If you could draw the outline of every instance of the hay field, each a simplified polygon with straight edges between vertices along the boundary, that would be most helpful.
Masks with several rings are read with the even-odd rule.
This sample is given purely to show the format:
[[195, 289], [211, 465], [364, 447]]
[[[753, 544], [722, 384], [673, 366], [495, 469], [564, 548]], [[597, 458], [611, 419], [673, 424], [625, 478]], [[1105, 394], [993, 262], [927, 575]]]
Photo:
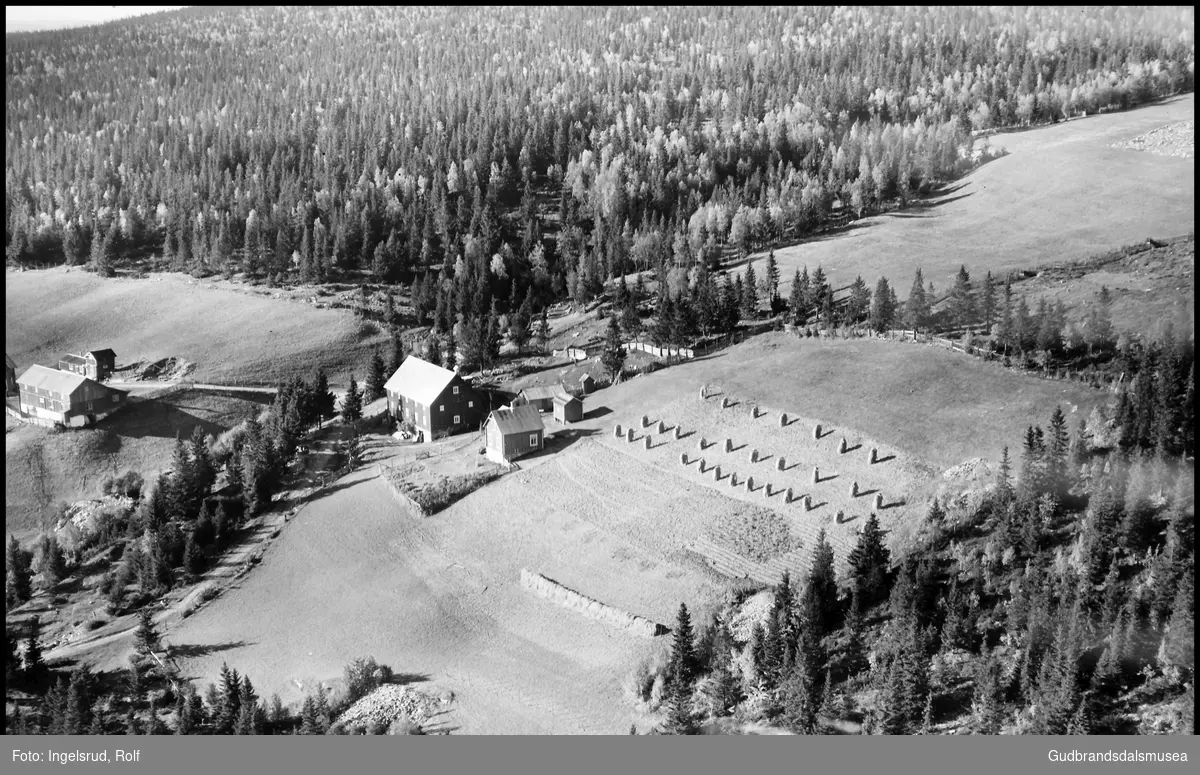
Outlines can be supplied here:
[[[1152, 236], [1162, 238], [1186, 233], [1194, 228], [1194, 159], [1158, 155], [1112, 145], [1164, 126], [1194, 118], [1194, 94], [1186, 94], [1146, 108], [1095, 116], [1043, 128], [994, 135], [989, 144], [1007, 149], [1009, 155], [985, 164], [924, 205], [860, 220], [844, 231], [776, 250], [786, 297], [794, 271], [806, 264], [811, 271], [820, 263], [835, 288], [847, 285], [860, 273], [871, 287], [880, 276], [887, 276], [903, 299], [919, 266], [940, 292], [947, 289], [961, 263], [975, 276], [1083, 257]], [[765, 253], [754, 255], [760, 277]]]
[[6, 531], [26, 541], [48, 526], [56, 504], [99, 496], [103, 479], [131, 469], [141, 473], [148, 481], [170, 465], [177, 433], [186, 439], [198, 424], [209, 434], [218, 434], [261, 409], [269, 394], [221, 394], [192, 390], [133, 404], [97, 426], [57, 433], [45, 428], [21, 423], [6, 435]]
[[[786, 520], [790, 533], [804, 548], [797, 558], [804, 569], [818, 531], [825, 528], [840, 570], [867, 515], [874, 511], [886, 531], [921, 518], [927, 509], [926, 496], [935, 472], [899, 448], [883, 445], [854, 429], [822, 424], [822, 438], [816, 439], [813, 432], [819, 421], [787, 413], [787, 426], [781, 426], [780, 408], [756, 405], [726, 393], [701, 400], [697, 391], [646, 411], [652, 424], [646, 428], [634, 421], [634, 442], [604, 434], [604, 442], [667, 473], [708, 486], [724, 495], [777, 511]], [[718, 531], [710, 531], [709, 540], [728, 546], [730, 542]], [[878, 463], [868, 461], [871, 448], [878, 449]], [[666, 425], [666, 433], [656, 432], [660, 420]], [[883, 508], [874, 509], [875, 495], [881, 499]], [[676, 424], [684, 435], [678, 439], [673, 436]], [[645, 449], [644, 438], [649, 437], [653, 448]], [[681, 463], [680, 454], [687, 454], [688, 465]], [[845, 518], [840, 523], [835, 516], [841, 510]], [[839, 452], [843, 438], [848, 451]], [[729, 440], [733, 449], [725, 451], [725, 441]], [[814, 467], [821, 480], [814, 484]], [[730, 399], [729, 408], [723, 408], [723, 399]], [[750, 462], [755, 450], [757, 462]], [[858, 495], [851, 495], [856, 483]], [[782, 458], [784, 470], [777, 469]]]
[[478, 491], [434, 517], [422, 520], [406, 514], [370, 469], [352, 475], [300, 510], [256, 569], [233, 589], [167, 632], [169, 641], [189, 654], [184, 670], [206, 681], [216, 677], [223, 660], [252, 676], [264, 697], [277, 691], [286, 702], [298, 702], [316, 682], [336, 682], [346, 661], [367, 653], [403, 672], [420, 674], [425, 690], [451, 689], [457, 696], [452, 710], [436, 724], [460, 733], [625, 733], [631, 715], [620, 686], [629, 664], [659, 647], [658, 642], [596, 621], [531, 594], [519, 584], [522, 566], [606, 604], [671, 626], [680, 601], [700, 609], [722, 597], [726, 583], [705, 571], [682, 547], [712, 515], [737, 514], [744, 504], [673, 476], [654, 476], [654, 470], [591, 439], [577, 439], [571, 446]]
[[683, 395], [697, 395], [702, 383], [716, 386], [745, 400], [843, 428], [850, 428], [941, 470], [979, 456], [996, 462], [1004, 445], [1016, 451], [1027, 424], [1046, 424], [1056, 404], [1062, 407], [1070, 423], [1107, 399], [1107, 394], [1076, 383], [1043, 380], [938, 347], [867, 339], [851, 340], [799, 339], [784, 333], [769, 333], [706, 357], [641, 376], [595, 394], [584, 403], [587, 413], [603, 405], [614, 411], [601, 417], [603, 431], [610, 434], [613, 423], [629, 424], [644, 413]]
[[116, 278], [104, 280], [80, 270], [55, 269], [6, 273], [6, 351], [17, 363], [19, 372], [32, 363], [54, 364], [64, 352], [107, 347], [116, 351], [118, 365], [177, 356], [196, 365], [192, 379], [217, 383], [235, 380], [278, 382], [298, 374], [309, 378], [317, 366], [324, 366], [334, 383], [346, 381], [351, 370], [358, 370], [360, 379], [375, 345], [382, 347], [386, 337], [377, 333], [360, 337], [358, 321], [349, 313], [210, 287], [181, 274], [158, 274], [149, 279]]

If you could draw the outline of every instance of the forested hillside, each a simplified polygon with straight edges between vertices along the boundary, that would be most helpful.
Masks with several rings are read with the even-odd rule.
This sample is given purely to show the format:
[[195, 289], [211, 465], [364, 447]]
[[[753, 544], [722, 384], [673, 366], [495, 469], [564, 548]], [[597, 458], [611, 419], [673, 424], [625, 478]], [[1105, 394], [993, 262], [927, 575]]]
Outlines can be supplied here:
[[973, 164], [964, 146], [973, 131], [1041, 123], [1132, 106], [1194, 88], [1192, 9], [690, 8], [651, 9], [199, 8], [82, 30], [10, 35], [6, 41], [6, 245], [9, 264], [68, 262], [110, 274], [125, 262], [150, 256], [167, 268], [274, 282], [315, 282], [362, 273], [382, 282], [413, 282], [419, 323], [436, 310], [485, 312], [494, 299], [504, 311], [531, 295], [535, 308], [554, 297], [592, 298], [619, 271], [716, 265], [721, 257], [808, 234], [829, 222], [899, 204]]

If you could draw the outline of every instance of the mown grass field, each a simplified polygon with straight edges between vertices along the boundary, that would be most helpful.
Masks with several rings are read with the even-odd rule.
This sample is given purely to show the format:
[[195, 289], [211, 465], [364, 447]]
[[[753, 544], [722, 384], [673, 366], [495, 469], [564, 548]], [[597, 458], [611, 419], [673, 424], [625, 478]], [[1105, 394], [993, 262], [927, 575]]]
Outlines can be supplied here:
[[333, 384], [345, 383], [353, 370], [361, 381], [374, 346], [384, 347], [387, 338], [373, 327], [366, 333], [350, 312], [209, 287], [178, 274], [160, 274], [148, 279], [114, 278], [105, 280], [80, 270], [55, 269], [6, 273], [6, 351], [17, 363], [18, 373], [33, 363], [53, 365], [63, 353], [85, 349], [112, 348], [120, 365], [175, 356], [196, 364], [190, 378], [216, 383], [238, 380], [276, 382], [298, 375], [309, 378], [318, 366], [325, 367]]
[[[947, 290], [960, 264], [965, 264], [974, 277], [1090, 255], [1151, 237], [1171, 237], [1194, 229], [1194, 158], [1177, 158], [1110, 146], [1161, 126], [1194, 118], [1194, 94], [1186, 94], [1152, 106], [1126, 112], [1099, 115], [1044, 128], [992, 136], [990, 145], [1007, 149], [1009, 155], [985, 164], [924, 205], [862, 219], [845, 230], [776, 250], [785, 297], [794, 271], [806, 264], [810, 271], [821, 265], [835, 288], [847, 285], [859, 274], [871, 287], [880, 276], [887, 276], [903, 300], [918, 267], [939, 291]], [[764, 266], [765, 253], [753, 256], [760, 277]]]
[[697, 395], [701, 384], [714, 385], [743, 399], [863, 434], [911, 455], [913, 459], [943, 469], [979, 456], [996, 462], [1003, 446], [1018, 450], [1024, 428], [1031, 423], [1045, 424], [1056, 405], [1060, 405], [1071, 423], [1109, 395], [1075, 383], [1039, 379], [939, 347], [878, 340], [802, 339], [781, 332], [765, 334], [707, 357], [630, 380], [600, 393], [584, 405], [587, 412], [603, 403], [616, 411], [603, 418], [607, 430], [615, 422], [627, 423], [681, 395]]
[[134, 404], [93, 428], [56, 432], [37, 426], [19, 424], [6, 434], [6, 531], [26, 541], [48, 526], [59, 503], [98, 497], [104, 479], [130, 470], [139, 471], [148, 481], [170, 465], [177, 434], [187, 439], [198, 424], [208, 434], [218, 434], [261, 409], [269, 394], [221, 394], [192, 390]]

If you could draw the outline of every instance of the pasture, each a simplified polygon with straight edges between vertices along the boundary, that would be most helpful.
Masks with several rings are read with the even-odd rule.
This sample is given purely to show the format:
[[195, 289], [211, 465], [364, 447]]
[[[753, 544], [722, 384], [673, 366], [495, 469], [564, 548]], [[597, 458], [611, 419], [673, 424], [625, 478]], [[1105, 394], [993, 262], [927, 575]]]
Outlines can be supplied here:
[[50, 526], [58, 504], [99, 496], [103, 479], [131, 470], [138, 471], [150, 482], [159, 471], [170, 467], [177, 434], [187, 439], [198, 425], [208, 434], [216, 435], [261, 410], [270, 395], [245, 393], [229, 394], [190, 390], [134, 403], [94, 427], [61, 432], [18, 422], [6, 435], [6, 532], [26, 541]]
[[[1009, 155], [984, 164], [934, 197], [903, 210], [867, 217], [841, 230], [775, 250], [781, 273], [781, 292], [786, 298], [794, 271], [807, 264], [810, 272], [821, 264], [834, 289], [844, 287], [860, 274], [871, 287], [880, 276], [887, 276], [902, 299], [906, 297], [917, 267], [939, 292], [947, 291], [961, 263], [976, 277], [1087, 256], [1149, 237], [1168, 237], [1189, 232], [1194, 225], [1194, 158], [1179, 158], [1112, 146], [1160, 127], [1194, 118], [1194, 94], [1186, 94], [1141, 109], [1093, 116], [1056, 125], [994, 135], [986, 142], [1006, 149]], [[760, 278], [765, 265], [765, 251], [752, 256]]]
[[386, 337], [373, 326], [366, 328], [349, 312], [218, 288], [214, 283], [176, 274], [157, 274], [149, 279], [118, 278], [102, 279], [89, 273], [63, 268], [6, 273], [6, 351], [18, 363], [18, 373], [32, 363], [52, 365], [66, 352], [105, 347], [115, 350], [118, 366], [176, 356], [196, 365], [189, 378], [202, 382], [220, 383], [232, 381], [276, 383], [298, 375], [310, 379], [317, 366], [325, 367], [332, 383], [345, 383], [353, 370], [361, 380], [373, 347], [386, 347]]

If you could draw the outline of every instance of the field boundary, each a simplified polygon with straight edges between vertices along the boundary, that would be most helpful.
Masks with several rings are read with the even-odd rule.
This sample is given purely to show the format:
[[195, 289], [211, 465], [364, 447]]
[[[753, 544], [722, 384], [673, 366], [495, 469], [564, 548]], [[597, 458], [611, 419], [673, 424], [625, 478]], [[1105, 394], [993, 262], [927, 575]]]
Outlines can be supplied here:
[[522, 568], [520, 572], [520, 584], [538, 596], [579, 612], [586, 616], [647, 637], [654, 637], [671, 632], [666, 626], [602, 603], [572, 590], [549, 578]]
[[[399, 501], [404, 505], [413, 510], [414, 513], [421, 517], [428, 517], [429, 515], [422, 506], [404, 492], [393, 482], [391, 477], [385, 471], [385, 466], [381, 463], [375, 465], [376, 470], [376, 474], [385, 484], [395, 499]], [[390, 470], [396, 470], [390, 467], [386, 467]]]

